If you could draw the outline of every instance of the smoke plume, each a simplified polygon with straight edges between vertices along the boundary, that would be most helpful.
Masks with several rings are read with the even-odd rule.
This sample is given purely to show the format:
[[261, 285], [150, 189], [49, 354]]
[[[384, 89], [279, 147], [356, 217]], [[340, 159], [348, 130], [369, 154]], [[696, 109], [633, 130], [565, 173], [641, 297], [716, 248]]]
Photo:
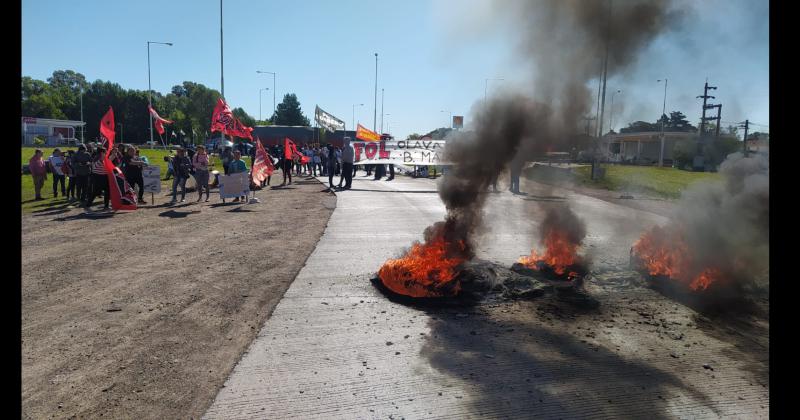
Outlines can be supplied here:
[[452, 169], [440, 180], [438, 191], [448, 211], [445, 223], [436, 225], [450, 236], [467, 244], [469, 250], [473, 249], [472, 238], [482, 223], [482, 212], [486, 198], [485, 192], [495, 178], [515, 160], [517, 164], [532, 156], [548, 150], [558, 150], [558, 145], [579, 132], [581, 119], [592, 109], [592, 94], [587, 82], [598, 76], [607, 53], [607, 73], [609, 77], [628, 68], [636, 61], [637, 53], [665, 29], [673, 18], [666, 1], [601, 1], [552, 0], [548, 1], [518, 1], [497, 3], [496, 10], [500, 13], [508, 13], [514, 23], [515, 33], [519, 34], [519, 50], [525, 63], [531, 66], [532, 92], [494, 97], [475, 108], [473, 131], [455, 133], [448, 140], [444, 159], [453, 164]]
[[721, 270], [725, 280], [743, 284], [765, 278], [769, 268], [769, 163], [766, 157], [759, 155], [746, 158], [740, 153], [729, 155], [719, 168], [725, 182], [697, 184], [687, 189], [680, 201], [675, 217], [666, 230], [679, 230], [683, 232], [687, 246], [693, 256], [695, 272], [711, 266]]

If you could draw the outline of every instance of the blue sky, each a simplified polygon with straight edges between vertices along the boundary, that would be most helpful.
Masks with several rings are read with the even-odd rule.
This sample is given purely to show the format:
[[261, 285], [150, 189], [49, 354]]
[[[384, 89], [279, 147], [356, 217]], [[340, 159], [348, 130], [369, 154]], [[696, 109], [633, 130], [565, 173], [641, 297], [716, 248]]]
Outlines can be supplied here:
[[[486, 77], [506, 80], [489, 82], [489, 93], [515, 89], [529, 81], [529, 66], [516, 59], [515, 33], [487, 16], [502, 3], [485, 0], [334, 1], [300, 0], [289, 2], [246, 0], [224, 0], [225, 97], [232, 107], [242, 107], [257, 119], [259, 112], [259, 88], [270, 88], [262, 97], [263, 118], [269, 117], [273, 104], [271, 74], [256, 74], [257, 70], [277, 72], [277, 103], [285, 93], [295, 93], [310, 120], [316, 104], [352, 125], [354, 103], [356, 121], [372, 128], [375, 79], [375, 53], [379, 53], [378, 70], [377, 129], [381, 122], [381, 89], [385, 89], [384, 128], [400, 139], [413, 132], [423, 133], [446, 124], [450, 114], [465, 115], [469, 126], [471, 106], [483, 98]], [[89, 81], [110, 79], [126, 88], [147, 90], [147, 41], [173, 42], [174, 46], [151, 45], [152, 88], [164, 93], [187, 79], [220, 89], [219, 0], [128, 1], [22, 0], [22, 75], [44, 80], [56, 69], [72, 69], [85, 75]], [[667, 110], [682, 110], [694, 124], [699, 119], [702, 88], [706, 78], [719, 89], [713, 93], [723, 105], [722, 120], [734, 122], [746, 119], [768, 126], [769, 120], [768, 2], [751, 0], [693, 2], [678, 0], [677, 5], [689, 12], [681, 25], [651, 43], [627, 73], [608, 80], [608, 96], [615, 89], [624, 90], [614, 98], [614, 127], [639, 119], [654, 121], [661, 112], [664, 86], [655, 80], [668, 77]], [[768, 131], [767, 126], [756, 126], [755, 130]]]

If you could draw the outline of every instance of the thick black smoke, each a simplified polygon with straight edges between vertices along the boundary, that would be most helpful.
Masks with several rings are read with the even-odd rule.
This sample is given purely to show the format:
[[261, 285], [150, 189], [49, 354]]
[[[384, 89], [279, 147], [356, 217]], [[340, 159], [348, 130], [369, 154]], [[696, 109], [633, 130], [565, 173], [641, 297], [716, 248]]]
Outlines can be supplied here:
[[684, 232], [686, 242], [695, 263], [695, 271], [710, 267], [720, 269], [727, 280], [743, 284], [763, 280], [768, 281], [769, 257], [769, 165], [768, 158], [758, 155], [746, 158], [740, 153], [730, 154], [719, 168], [725, 182], [695, 184], [685, 191], [679, 203], [679, 207], [667, 230], [679, 230]]
[[523, 59], [532, 66], [532, 92], [496, 97], [477, 107], [474, 117], [473, 131], [456, 133], [448, 139], [444, 159], [452, 164], [452, 169], [440, 181], [438, 191], [448, 211], [445, 231], [450, 237], [462, 240], [472, 248], [471, 239], [482, 223], [482, 213], [486, 198], [485, 192], [495, 178], [515, 159], [523, 161], [548, 149], [558, 150], [558, 145], [580, 131], [580, 120], [591, 110], [592, 96], [587, 82], [599, 75], [604, 56], [608, 50], [608, 77], [623, 70], [635, 62], [638, 52], [666, 28], [671, 19], [667, 1], [617, 1], [609, 11], [610, 1], [551, 0], [547, 1], [499, 1], [495, 8], [511, 15], [515, 23]]

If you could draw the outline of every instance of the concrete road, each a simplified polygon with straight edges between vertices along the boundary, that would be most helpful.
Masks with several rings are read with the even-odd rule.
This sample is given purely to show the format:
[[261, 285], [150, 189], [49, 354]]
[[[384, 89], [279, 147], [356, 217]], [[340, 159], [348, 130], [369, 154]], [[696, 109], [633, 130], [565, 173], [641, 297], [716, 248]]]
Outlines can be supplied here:
[[662, 216], [564, 190], [523, 181], [522, 189], [529, 194], [492, 193], [486, 211], [487, 229], [483, 234], [477, 257], [509, 265], [538, 244], [538, 223], [546, 206], [570, 206], [588, 224], [584, 252], [592, 258], [594, 278], [586, 287], [601, 303], [600, 310], [586, 311], [547, 297], [534, 301], [500, 302], [469, 308], [414, 308], [390, 302], [368, 282], [386, 259], [398, 256], [415, 240], [421, 240], [423, 228], [443, 218], [445, 211], [432, 180], [400, 177], [391, 182], [373, 181], [359, 172], [352, 189], [338, 194], [337, 206], [317, 247], [206, 413], [204, 418], [410, 418], [716, 418], [727, 417], [752, 418], [768, 416], [768, 323], [748, 318], [733, 326], [674, 302], [645, 287], [626, 268], [630, 246], [646, 227], [666, 221]]

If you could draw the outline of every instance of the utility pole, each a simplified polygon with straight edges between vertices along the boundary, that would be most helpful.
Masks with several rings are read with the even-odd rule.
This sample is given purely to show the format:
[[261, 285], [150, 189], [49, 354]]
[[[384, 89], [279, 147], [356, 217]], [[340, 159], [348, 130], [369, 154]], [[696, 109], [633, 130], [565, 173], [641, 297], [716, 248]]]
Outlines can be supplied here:
[[744, 148], [743, 152], [745, 157], [748, 157], [748, 153], [747, 140], [747, 135], [749, 127], [749, 120], [745, 120], [745, 122], [744, 123], [740, 123], [740, 127], [744, 127], [743, 148]]
[[703, 102], [702, 115], [701, 119], [699, 137], [694, 167], [699, 167], [698, 161], [702, 161], [702, 154], [705, 141], [705, 127], [706, 121], [715, 120], [715, 117], [706, 118], [706, 110], [714, 108], [716, 106], [707, 104], [707, 99], [715, 99], [715, 97], [707, 94], [709, 90], [716, 90], [717, 87], [708, 85], [707, 80], [704, 86], [704, 93], [702, 96], [698, 96], [695, 98], [703, 98]]
[[607, 79], [607, 68], [609, 52], [610, 23], [612, 6], [612, 0], [609, 0], [609, 5], [606, 26], [605, 53], [603, 66], [602, 83], [602, 97], [600, 107], [600, 114], [598, 122], [598, 137], [595, 144], [595, 151], [592, 163], [592, 169], [591, 179], [596, 180], [596, 168], [598, 165], [598, 160], [597, 155], [599, 151], [599, 142], [601, 141], [603, 134], [603, 129], [604, 109], [606, 89]]
[[583, 121], [584, 119], [586, 122], [586, 135], [589, 136], [590, 128], [590, 122], [595, 120], [597, 118], [595, 117], [583, 117]]
[[381, 129], [380, 134], [384, 133], [383, 132], [384, 111], [384, 88], [382, 88], [382, 108], [381, 127], [380, 125]]
[[718, 107], [717, 108], [716, 126], [715, 137], [718, 141], [721, 122], [721, 112], [722, 104], [718, 104], [714, 106]]

